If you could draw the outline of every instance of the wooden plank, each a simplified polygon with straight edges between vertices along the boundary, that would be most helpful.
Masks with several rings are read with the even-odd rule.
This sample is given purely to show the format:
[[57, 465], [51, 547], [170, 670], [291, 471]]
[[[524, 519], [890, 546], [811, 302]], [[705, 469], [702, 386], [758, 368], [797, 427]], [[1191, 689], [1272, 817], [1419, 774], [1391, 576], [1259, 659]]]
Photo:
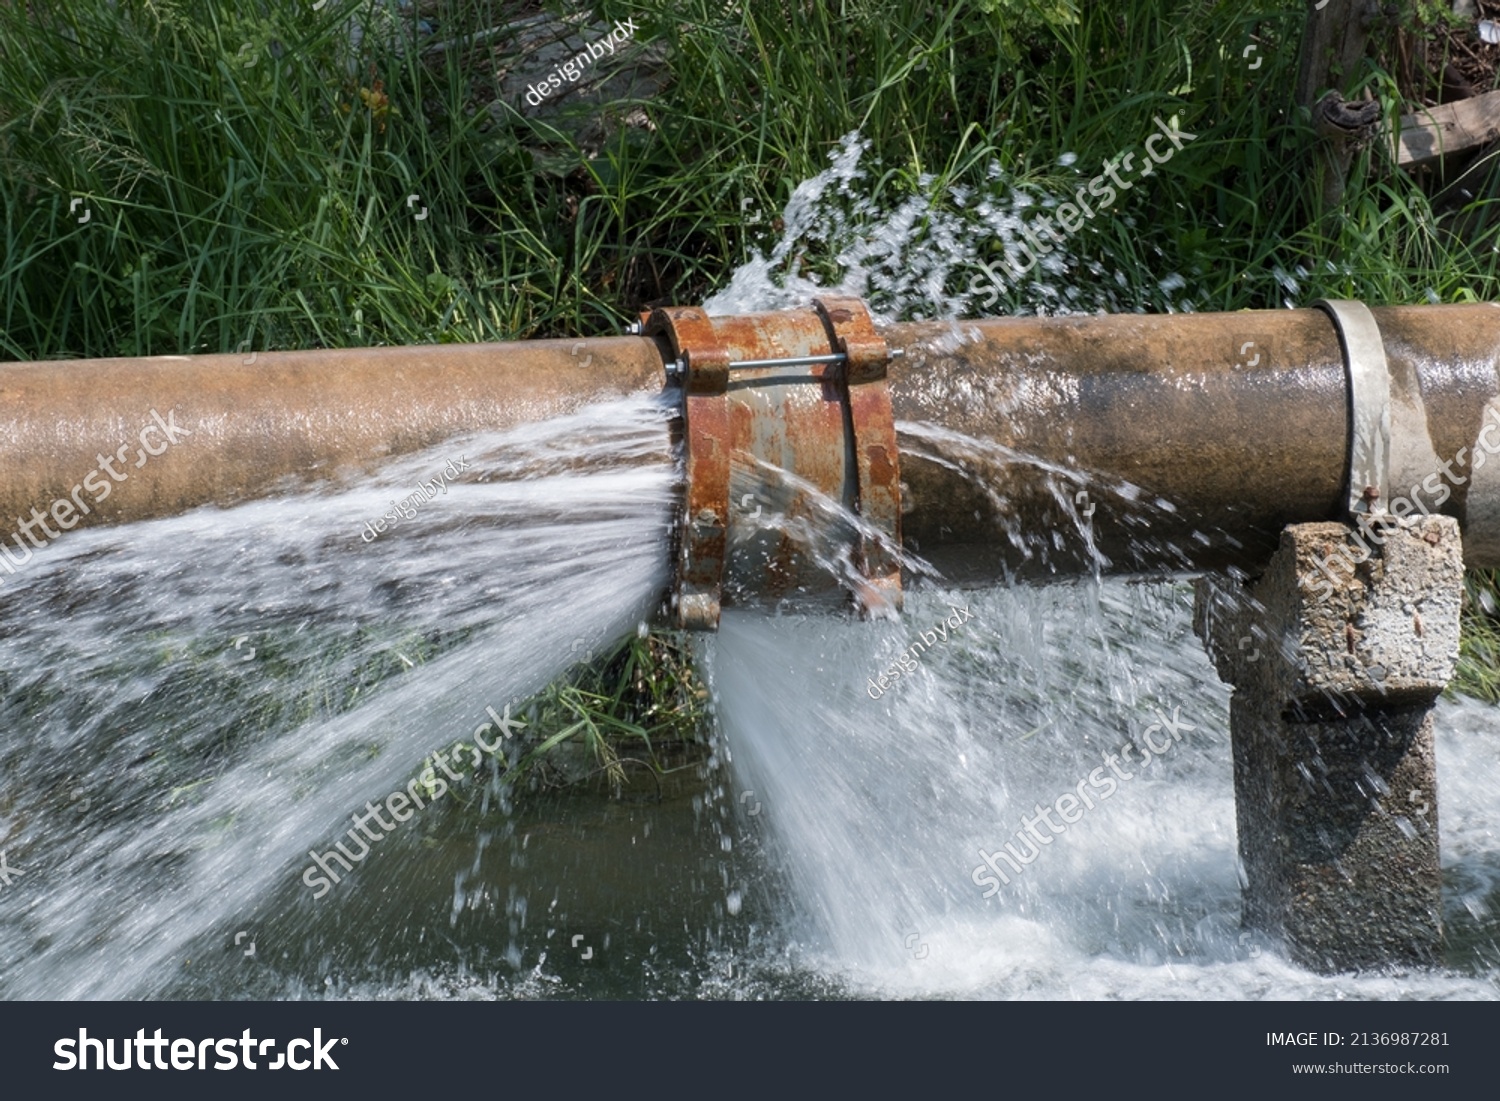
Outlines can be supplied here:
[[1416, 114], [1402, 116], [1399, 138], [1398, 164], [1408, 167], [1416, 167], [1436, 162], [1444, 155], [1489, 144], [1500, 138], [1500, 90], [1436, 107], [1426, 108]]

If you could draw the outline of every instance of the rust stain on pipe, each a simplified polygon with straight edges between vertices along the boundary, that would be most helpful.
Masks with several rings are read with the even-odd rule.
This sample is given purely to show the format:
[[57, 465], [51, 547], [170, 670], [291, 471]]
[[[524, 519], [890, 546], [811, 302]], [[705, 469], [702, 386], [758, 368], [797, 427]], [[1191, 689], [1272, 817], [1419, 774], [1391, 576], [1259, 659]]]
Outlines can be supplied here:
[[[892, 545], [898, 538], [897, 460], [887, 398], [882, 413], [871, 414], [870, 392], [885, 393], [884, 368], [887, 351], [861, 301], [830, 297], [814, 302], [814, 309], [710, 318], [697, 308], [656, 309], [645, 319], [644, 330], [663, 342], [663, 358], [674, 360], [674, 384], [681, 385], [687, 489], [679, 531], [677, 582], [672, 598], [679, 626], [714, 630], [722, 606], [791, 600], [802, 605], [847, 602], [851, 595], [866, 612], [900, 608], [900, 576], [894, 561], [881, 557], [885, 547], [833, 513], [841, 508], [865, 515], [867, 535], [878, 529]], [[833, 561], [846, 562], [848, 570], [830, 570]]]

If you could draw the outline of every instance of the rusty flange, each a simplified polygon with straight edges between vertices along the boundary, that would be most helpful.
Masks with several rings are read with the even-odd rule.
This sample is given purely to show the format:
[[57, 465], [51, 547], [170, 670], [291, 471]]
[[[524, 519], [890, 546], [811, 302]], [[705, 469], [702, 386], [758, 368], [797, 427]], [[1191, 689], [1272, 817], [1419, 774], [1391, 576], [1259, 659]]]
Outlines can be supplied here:
[[866, 613], [885, 607], [898, 612], [902, 602], [900, 567], [897, 551], [900, 546], [900, 493], [898, 452], [890, 394], [886, 382], [886, 367], [891, 355], [884, 339], [880, 337], [863, 302], [855, 298], [823, 297], [813, 303], [831, 331], [833, 348], [846, 356], [844, 369], [858, 480], [856, 508], [866, 525], [858, 540], [856, 564], [868, 587], [857, 595]]
[[[670, 358], [668, 383], [682, 388], [687, 485], [679, 539], [675, 600], [677, 622], [688, 629], [716, 629], [721, 606], [766, 598], [818, 604], [832, 594], [852, 592], [863, 612], [888, 611], [901, 607], [898, 456], [884, 369], [890, 354], [859, 299], [830, 297], [816, 301], [814, 309], [711, 319], [694, 307], [654, 309], [644, 324], [644, 334], [659, 339]], [[828, 567], [841, 559], [850, 567], [842, 579]], [[860, 517], [854, 525], [834, 504]]]
[[716, 338], [712, 321], [697, 307], [655, 309], [646, 324], [645, 336], [665, 336], [670, 342], [684, 392], [686, 483], [684, 511], [680, 527], [675, 600], [679, 624], [687, 629], [708, 630], [717, 628], [728, 525], [729, 477], [729, 426], [726, 393], [730, 358]]

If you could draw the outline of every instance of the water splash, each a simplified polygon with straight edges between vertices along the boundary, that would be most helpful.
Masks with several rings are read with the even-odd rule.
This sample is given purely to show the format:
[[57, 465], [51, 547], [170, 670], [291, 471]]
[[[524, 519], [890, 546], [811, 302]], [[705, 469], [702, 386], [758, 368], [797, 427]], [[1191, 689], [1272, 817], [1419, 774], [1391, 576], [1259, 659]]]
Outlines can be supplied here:
[[[70, 533], [0, 596], [0, 715], [14, 734], [0, 747], [0, 852], [25, 875], [0, 891], [0, 997], [145, 997], [183, 989], [207, 940], [258, 920], [282, 920], [288, 942], [318, 922], [298, 962], [271, 969], [264, 946], [252, 981], [222, 969], [197, 980], [204, 997], [676, 997], [965, 996], [1011, 998], [1494, 998], [1500, 991], [1500, 818], [1491, 793], [1493, 707], [1443, 703], [1437, 715], [1449, 967], [1409, 975], [1311, 976], [1241, 932], [1226, 698], [1190, 628], [1191, 593], [1181, 581], [1086, 580], [1036, 589], [951, 590], [924, 568], [899, 621], [727, 613], [719, 636], [701, 641], [723, 733], [686, 807], [608, 807], [587, 824], [463, 838], [457, 873], [403, 835], [359, 868], [370, 876], [314, 903], [297, 880], [311, 847], [326, 849], [367, 801], [402, 787], [423, 757], [557, 674], [578, 642], [631, 630], [661, 592], [673, 488], [658, 403], [638, 400], [434, 450], [339, 489], [143, 524]], [[739, 270], [711, 312], [781, 308], [830, 289], [871, 297], [885, 318], [983, 313], [968, 280], [1012, 244], [1036, 194], [992, 165], [985, 184], [947, 188], [928, 176], [894, 202], [869, 197], [863, 145], [852, 135], [787, 207], [782, 240]], [[919, 423], [901, 424], [902, 448], [957, 469], [990, 492], [1003, 538], [1040, 557], [1091, 534], [1075, 494], [1090, 489], [1139, 519], [1142, 540], [1168, 501]], [[1116, 298], [1102, 265], [1059, 251], [1015, 289], [1015, 307], [1054, 312], [1141, 307]], [[1035, 533], [1005, 523], [1004, 470], [1040, 479], [1070, 523]], [[1091, 777], [1168, 715], [1183, 736], [1105, 796]], [[368, 542], [360, 531], [458, 453], [474, 472]], [[1094, 799], [1061, 833], [1035, 815], [1070, 791]], [[407, 963], [408, 944], [445, 937], [459, 950]], [[573, 947], [578, 936], [623, 963], [593, 971]], [[375, 690], [365, 677], [378, 661], [409, 670]], [[848, 557], [826, 548], [813, 556], [847, 581]]]
[[[1494, 998], [1500, 989], [1500, 858], [1493, 845], [1500, 819], [1477, 776], [1491, 774], [1484, 735], [1496, 712], [1475, 703], [1441, 704], [1437, 715], [1449, 969], [1411, 975], [1316, 976], [1298, 969], [1239, 927], [1240, 891], [1225, 688], [1191, 630], [1192, 589], [1182, 581], [1106, 581], [1086, 511], [1102, 500], [1135, 532], [1125, 550], [1189, 569], [1197, 547], [1177, 548], [1153, 531], [1155, 520], [1178, 509], [1129, 483], [1050, 463], [928, 423], [898, 424], [902, 452], [944, 466], [979, 488], [997, 520], [994, 536], [1040, 563], [1080, 542], [1093, 578], [1035, 589], [948, 590], [928, 567], [897, 622], [854, 624], [805, 617], [757, 618], [733, 611], [703, 649], [737, 793], [753, 793], [756, 816], [739, 811], [743, 840], [763, 847], [773, 873], [760, 884], [791, 945], [782, 969], [830, 978], [841, 995], [1027, 998]], [[925, 175], [904, 198], [877, 198], [864, 140], [850, 134], [830, 156], [831, 167], [796, 188], [769, 254], [755, 253], [706, 307], [716, 314], [796, 307], [828, 291], [864, 297], [884, 321], [996, 314], [1193, 309], [1184, 277], [1107, 269], [1108, 244], [1074, 238], [1020, 279], [985, 280], [999, 258], [1016, 249], [1034, 207], [1052, 205], [1044, 189], [990, 164], [983, 183], [953, 188]], [[1182, 729], [1170, 752], [1116, 784], [1107, 801], [1090, 778], [1128, 743], [1140, 754], [1147, 730], [1164, 719]], [[1023, 527], [1009, 495], [1017, 487], [1053, 498], [1058, 525]], [[1080, 789], [1095, 801], [1060, 835], [1036, 813]], [[962, 604], [974, 612], [953, 641], [927, 642], [937, 624]], [[1004, 394], [943, 395], [946, 401], [993, 404]], [[1190, 536], [1197, 545], [1227, 536], [1207, 525]], [[751, 982], [722, 985], [724, 997], [764, 989]], [[1129, 299], [1124, 287], [1155, 286], [1150, 302]], [[1008, 842], [1025, 861], [994, 856]], [[937, 342], [967, 339], [959, 324]]]
[[[0, 604], [7, 737], [0, 768], [10, 778], [0, 816], [5, 852], [27, 875], [0, 898], [0, 993], [9, 998], [148, 997], [172, 986], [195, 939], [220, 925], [249, 922], [261, 900], [296, 880], [311, 848], [328, 849], [367, 802], [403, 790], [426, 754], [469, 735], [488, 713], [533, 694], [576, 659], [575, 639], [601, 644], [634, 629], [663, 593], [674, 476], [661, 402], [644, 398], [595, 407], [511, 432], [460, 440], [392, 464], [371, 481], [142, 524], [79, 532], [38, 563]], [[449, 639], [447, 653], [419, 665], [401, 651], [409, 672], [372, 691], [358, 674], [393, 648], [392, 637]], [[366, 541], [362, 529], [454, 458], [470, 468], [396, 527]], [[285, 661], [354, 696], [297, 715], [307, 681], [273, 676]]]
[[1178, 296], [1187, 283], [1179, 274], [1160, 281], [1146, 301], [1131, 295], [1126, 288], [1145, 285], [1132, 254], [1112, 255], [1110, 242], [1091, 225], [1041, 257], [1028, 271], [1008, 262], [1027, 247], [1023, 230], [1038, 211], [1052, 209], [1079, 189], [1093, 171], [1064, 158], [1048, 178], [1016, 175], [992, 160], [976, 181], [953, 185], [928, 172], [919, 174], [908, 194], [876, 194], [883, 165], [864, 165], [872, 143], [851, 131], [829, 155], [830, 167], [797, 185], [781, 214], [782, 232], [766, 254], [758, 250], [734, 272], [729, 284], [704, 303], [711, 316], [803, 307], [820, 294], [838, 293], [864, 298], [878, 318], [886, 321], [941, 319], [1009, 313], [1059, 314], [1159, 310], [1166, 312], [1194, 310], [1191, 298]]
[[[775, 868], [794, 968], [838, 978], [846, 993], [867, 997], [1104, 998], [1494, 998], [1500, 989], [1495, 906], [1500, 860], [1493, 843], [1500, 818], [1479, 776], [1491, 773], [1485, 730], [1493, 728], [1495, 710], [1471, 703], [1441, 705], [1438, 715], [1447, 923], [1461, 929], [1467, 948], [1449, 969], [1418, 973], [1321, 976], [1302, 971], [1239, 926], [1240, 897], [1226, 687], [1219, 683], [1191, 629], [1191, 588], [1182, 582], [1129, 583], [1113, 580], [978, 592], [926, 588], [909, 594], [901, 624], [875, 625], [729, 614], [705, 653], [737, 790], [753, 790], [761, 811], [741, 829], [764, 844]], [[872, 699], [876, 677], [956, 607], [967, 607], [973, 618], [919, 655], [920, 667]], [[1083, 789], [1071, 823], [1038, 812]], [[983, 858], [1009, 843], [1025, 861], [994, 861], [1010, 882], [1001, 884]], [[1128, 780], [1107, 769], [1109, 755]]]

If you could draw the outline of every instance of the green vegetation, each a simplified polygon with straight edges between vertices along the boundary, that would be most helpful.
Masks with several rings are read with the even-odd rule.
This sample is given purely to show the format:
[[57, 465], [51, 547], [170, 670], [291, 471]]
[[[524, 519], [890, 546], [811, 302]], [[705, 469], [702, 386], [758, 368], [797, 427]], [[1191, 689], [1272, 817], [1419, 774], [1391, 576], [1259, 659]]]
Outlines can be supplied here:
[[1459, 665], [1448, 693], [1474, 696], [1491, 703], [1500, 703], [1500, 603], [1496, 596], [1500, 581], [1496, 571], [1469, 571], [1465, 584], [1465, 604], [1461, 626], [1461, 651]]
[[[1382, 303], [1499, 300], [1500, 229], [1470, 204], [1466, 234], [1451, 233], [1422, 188], [1377, 147], [1358, 156], [1340, 219], [1314, 220], [1305, 122], [1289, 104], [1305, 8], [1236, 0], [1137, 0], [1118, 6], [1059, 0], [751, 0], [599, 0], [597, 20], [636, 19], [637, 41], [663, 50], [669, 82], [656, 99], [593, 111], [616, 121], [582, 145], [561, 119], [504, 96], [491, 47], [477, 43], [437, 52], [412, 47], [422, 18], [447, 42], [531, 14], [534, 4], [444, 0], [401, 8], [384, 0], [259, 0], [0, 0], [0, 358], [27, 359], [509, 339], [608, 332], [646, 302], [703, 300], [754, 250], [767, 251], [783, 229], [772, 217], [854, 130], [869, 142], [861, 201], [884, 212], [919, 198], [915, 232], [1020, 194], [1066, 196], [1169, 118], [1195, 139], [1071, 238], [1062, 268], [1007, 287], [987, 313], [1060, 307], [1144, 310], [1269, 308], [1329, 295]], [[679, 737], [700, 715], [679, 716], [667, 702], [696, 699], [674, 641], [631, 642], [580, 685], [557, 688], [532, 707], [539, 740], [581, 739], [610, 779], [668, 726]], [[1473, 577], [1461, 689], [1500, 699], [1493, 577]], [[807, 230], [780, 265], [826, 278], [838, 276], [849, 228]], [[974, 222], [975, 250], [943, 275], [945, 292], [956, 295], [1003, 245]], [[1361, 77], [1392, 117], [1400, 105], [1394, 67], [1371, 63]], [[1072, 288], [1068, 298], [1044, 295], [1046, 283]], [[354, 18], [369, 29], [355, 46], [349, 32]]]
[[[226, 351], [242, 345], [285, 347], [472, 340], [600, 332], [649, 300], [701, 300], [775, 228], [746, 223], [742, 211], [779, 211], [798, 182], [822, 170], [841, 136], [857, 130], [871, 143], [869, 199], [892, 206], [916, 193], [946, 204], [955, 185], [983, 198], [1024, 190], [1063, 196], [1171, 117], [1197, 139], [1073, 239], [1066, 281], [1138, 309], [1178, 305], [1162, 276], [1180, 273], [1198, 310], [1273, 307], [1327, 293], [1385, 302], [1497, 298], [1495, 234], [1460, 241], [1445, 234], [1422, 190], [1373, 147], [1360, 157], [1343, 216], [1325, 232], [1308, 219], [1303, 125], [1288, 105], [1303, 14], [1299, 7], [1268, 15], [1251, 0], [1137, 0], [1126, 7], [1047, 0], [970, 0], [939, 6], [908, 0], [723, 4], [715, 0], [601, 0], [599, 19], [635, 18], [639, 41], [664, 47], [671, 82], [657, 100], [639, 105], [650, 125], [615, 125], [585, 149], [515, 96], [504, 101], [487, 47], [428, 52], [409, 46], [419, 14], [450, 38], [515, 19], [524, 5], [467, 0], [421, 4], [408, 16], [373, 0], [243, 5], [217, 0], [59, 0], [0, 4], [0, 177], [5, 249], [0, 275], [0, 353], [12, 358]], [[839, 262], [813, 238], [798, 258], [811, 271], [836, 269]], [[1398, 89], [1373, 63], [1364, 80], [1393, 112]], [[350, 17], [375, 27], [350, 46]], [[1029, 304], [1021, 287], [1000, 310]]]
[[[661, 776], [697, 761], [694, 751], [709, 726], [708, 693], [694, 675], [683, 636], [660, 634], [628, 638], [596, 662], [580, 668], [519, 708], [518, 717], [526, 726], [523, 749], [493, 763], [496, 770], [507, 783], [533, 791], [565, 787], [597, 779], [617, 793], [632, 779], [630, 766], [655, 780], [654, 792], [659, 793]], [[464, 751], [469, 743], [455, 742], [456, 751]], [[422, 767], [434, 767], [430, 757]]]

